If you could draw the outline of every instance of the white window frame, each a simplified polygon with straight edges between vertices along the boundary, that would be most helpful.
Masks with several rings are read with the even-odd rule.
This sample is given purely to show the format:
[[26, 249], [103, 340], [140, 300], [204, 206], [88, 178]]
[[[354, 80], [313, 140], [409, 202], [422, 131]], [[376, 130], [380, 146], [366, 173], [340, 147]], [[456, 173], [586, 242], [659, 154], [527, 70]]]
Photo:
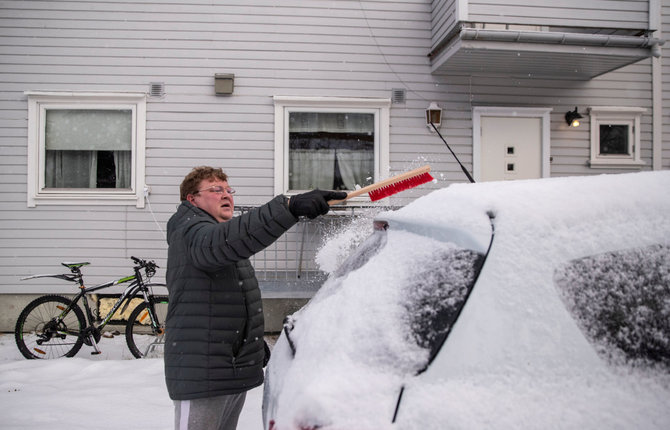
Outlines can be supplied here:
[[[591, 168], [639, 168], [645, 165], [645, 162], [641, 160], [641, 155], [640, 122], [641, 116], [646, 110], [645, 108], [631, 107], [604, 107], [591, 107], [588, 109], [590, 117], [590, 143], [591, 143], [589, 164]], [[600, 125], [628, 125], [629, 134], [628, 138], [629, 146], [627, 155], [610, 155], [600, 154]]]
[[[288, 195], [296, 194], [289, 190], [289, 150], [288, 125], [289, 113], [293, 111], [348, 112], [362, 112], [375, 114], [375, 147], [374, 151], [375, 163], [374, 182], [378, 181], [383, 175], [388, 174], [389, 168], [390, 113], [391, 100], [387, 98], [356, 98], [322, 97], [274, 96], [275, 116], [275, 156], [274, 193]], [[361, 197], [359, 201], [365, 201]]]
[[[146, 93], [101, 93], [79, 92], [51, 92], [27, 91], [28, 103], [28, 126], [27, 207], [33, 207], [44, 204], [49, 205], [134, 205], [138, 208], [144, 208], [145, 171]], [[130, 110], [132, 114], [132, 127], [131, 140], [132, 162], [131, 189], [50, 189], [45, 187], [45, 119], [47, 109], [119, 109]]]

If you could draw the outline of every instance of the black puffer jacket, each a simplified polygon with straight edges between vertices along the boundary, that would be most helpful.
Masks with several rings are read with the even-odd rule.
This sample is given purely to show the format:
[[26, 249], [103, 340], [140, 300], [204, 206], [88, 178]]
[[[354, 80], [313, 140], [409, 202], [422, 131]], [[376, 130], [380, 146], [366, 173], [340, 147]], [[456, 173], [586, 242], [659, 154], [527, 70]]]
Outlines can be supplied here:
[[166, 328], [165, 357], [165, 376], [169, 394], [172, 400], [185, 400], [244, 392], [263, 383], [264, 325], [261, 296], [256, 277], [248, 258], [268, 246], [298, 221], [289, 211], [284, 196], [278, 196], [263, 206], [220, 224], [206, 212], [184, 201], [168, 222], [168, 245], [167, 283], [170, 297]]

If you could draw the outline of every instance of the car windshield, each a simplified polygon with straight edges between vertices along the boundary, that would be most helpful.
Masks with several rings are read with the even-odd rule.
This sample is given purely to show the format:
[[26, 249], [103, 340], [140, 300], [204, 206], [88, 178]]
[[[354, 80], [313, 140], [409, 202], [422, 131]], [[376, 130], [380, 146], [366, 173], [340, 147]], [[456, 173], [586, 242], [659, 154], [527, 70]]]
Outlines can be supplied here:
[[342, 277], [350, 272], [358, 269], [367, 263], [371, 257], [375, 255], [383, 248], [387, 241], [386, 231], [382, 228], [378, 229], [375, 229], [371, 235], [358, 247], [352, 255], [347, 258], [337, 270], [333, 273], [333, 277], [336, 278]]

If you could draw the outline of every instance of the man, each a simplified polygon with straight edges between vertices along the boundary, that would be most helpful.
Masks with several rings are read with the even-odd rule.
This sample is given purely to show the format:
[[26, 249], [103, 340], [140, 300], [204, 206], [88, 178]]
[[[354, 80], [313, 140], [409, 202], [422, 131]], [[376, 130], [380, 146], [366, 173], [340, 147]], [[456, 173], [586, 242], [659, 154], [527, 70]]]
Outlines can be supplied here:
[[204, 166], [194, 168], [184, 179], [180, 186], [181, 205], [167, 223], [168, 247], [167, 282], [170, 298], [166, 327], [165, 356], [165, 375], [168, 392], [175, 405], [175, 428], [180, 430], [235, 429], [244, 403], [246, 391], [262, 384], [266, 352], [261, 295], [256, 277], [248, 258], [268, 246], [297, 222], [300, 216], [314, 218], [329, 212], [328, 200], [342, 200], [347, 193], [316, 190], [290, 197], [278, 196], [260, 207], [234, 218], [234, 190], [229, 186], [227, 175], [220, 169]]

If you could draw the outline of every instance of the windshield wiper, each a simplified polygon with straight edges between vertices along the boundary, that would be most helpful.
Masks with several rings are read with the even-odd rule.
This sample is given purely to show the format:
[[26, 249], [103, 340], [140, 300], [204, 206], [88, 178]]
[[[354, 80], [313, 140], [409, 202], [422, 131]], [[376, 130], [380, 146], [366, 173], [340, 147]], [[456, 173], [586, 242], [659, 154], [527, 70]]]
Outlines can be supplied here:
[[283, 332], [284, 332], [290, 348], [292, 352], [292, 356], [295, 357], [296, 350], [295, 345], [290, 336], [290, 333], [294, 328], [295, 319], [291, 316], [286, 316], [283, 323]]

